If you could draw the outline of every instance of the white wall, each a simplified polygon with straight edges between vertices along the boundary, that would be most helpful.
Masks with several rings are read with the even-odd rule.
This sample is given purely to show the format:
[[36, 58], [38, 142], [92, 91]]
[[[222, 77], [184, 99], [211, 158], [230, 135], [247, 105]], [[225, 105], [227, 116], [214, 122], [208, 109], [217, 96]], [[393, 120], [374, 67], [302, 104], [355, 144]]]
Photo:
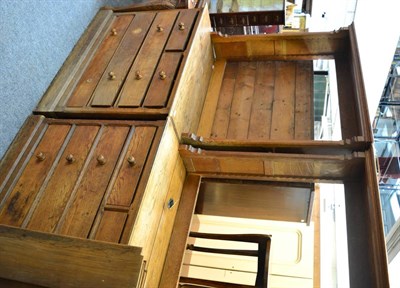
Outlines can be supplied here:
[[357, 4], [356, 12], [354, 21], [358, 43], [365, 86], [369, 108], [371, 123], [374, 117], [386, 80], [400, 34], [400, 0], [389, 0], [371, 1], [359, 0]]

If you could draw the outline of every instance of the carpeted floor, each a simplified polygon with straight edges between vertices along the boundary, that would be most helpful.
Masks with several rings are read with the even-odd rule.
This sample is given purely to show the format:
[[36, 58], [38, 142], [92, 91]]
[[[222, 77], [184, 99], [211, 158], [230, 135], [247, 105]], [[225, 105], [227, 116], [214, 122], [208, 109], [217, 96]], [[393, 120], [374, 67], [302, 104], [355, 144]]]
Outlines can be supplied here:
[[101, 6], [110, 5], [116, 6], [130, 4], [132, 0], [43, 0], [0, 0], [0, 136], [0, 158], [3, 156], [22, 124], [35, 107], [77, 41]]

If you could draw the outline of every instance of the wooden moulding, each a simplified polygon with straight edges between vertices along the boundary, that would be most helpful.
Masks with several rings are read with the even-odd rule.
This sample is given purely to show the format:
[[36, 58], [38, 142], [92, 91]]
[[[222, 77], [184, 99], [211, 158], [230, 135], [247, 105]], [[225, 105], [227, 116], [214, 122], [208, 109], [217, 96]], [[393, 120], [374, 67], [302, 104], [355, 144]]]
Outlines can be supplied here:
[[112, 20], [113, 11], [108, 10], [100, 10], [94, 18], [82, 36], [79, 40], [66, 60], [39, 103], [35, 110], [37, 112], [53, 115], [59, 101], [61, 101], [66, 91], [70, 85], [78, 81], [80, 74], [84, 69], [90, 60], [92, 55], [100, 44], [105, 34], [107, 33], [108, 27]]
[[354, 25], [350, 25], [349, 30], [350, 40], [348, 49], [348, 53], [339, 56], [335, 58], [337, 82], [338, 88], [339, 106], [342, 129], [342, 138], [345, 139], [356, 135], [363, 136], [365, 142], [371, 144], [373, 140], [372, 132], [367, 103], [358, 49], [356, 35], [354, 29]]
[[198, 148], [217, 151], [237, 151], [260, 152], [267, 152], [295, 154], [314, 154], [337, 155], [350, 154], [356, 151], [364, 151], [370, 146], [365, 142], [363, 137], [353, 137], [349, 139], [337, 141], [296, 140], [285, 141], [277, 140], [260, 141], [258, 140], [242, 140], [210, 138], [204, 138], [193, 133], [183, 133], [181, 137], [181, 143], [193, 146]]
[[[366, 141], [371, 142], [373, 141], [373, 135], [371, 127], [372, 127], [370, 120], [365, 88], [360, 59], [359, 52], [354, 24], [352, 24], [349, 29], [350, 34], [351, 56], [351, 67], [353, 83], [352, 82], [355, 92], [356, 106], [358, 110], [357, 112], [358, 121], [361, 125], [361, 130], [359, 135], [363, 135]], [[374, 107], [371, 108], [375, 109]]]
[[0, 225], [0, 278], [10, 279], [22, 282], [51, 287], [136, 287], [142, 263], [141, 248], [137, 247], [93, 241], [38, 232]]
[[[180, 159], [178, 151], [179, 143], [171, 119], [168, 119], [154, 162], [137, 216], [130, 236], [129, 245], [143, 247], [142, 254], [146, 263], [144, 278], [140, 281], [147, 287], [157, 287], [170, 236], [172, 232], [172, 226], [178, 205], [184, 180], [186, 175], [186, 171], [183, 164]], [[169, 200], [172, 199], [173, 203]]]
[[363, 177], [343, 182], [345, 185], [345, 196], [347, 227], [350, 281], [350, 287], [389, 287], [388, 268], [385, 241], [379, 192], [376, 174], [376, 170], [373, 151], [371, 149], [365, 152], [364, 172]]
[[226, 176], [245, 177], [251, 179], [268, 180], [273, 178], [290, 179], [297, 179], [300, 181], [312, 181], [316, 180], [337, 181], [341, 181], [347, 179], [354, 179], [360, 176], [363, 172], [361, 168], [364, 162], [364, 156], [363, 152], [355, 152], [350, 155], [326, 155], [304, 154], [265, 153], [257, 152], [215, 151], [204, 150], [185, 145], [181, 145], [179, 151], [188, 172], [204, 175], [214, 175], [222, 178]]
[[212, 32], [211, 36], [217, 59], [236, 60], [253, 60], [257, 59], [272, 60], [305, 60], [326, 58], [327, 59], [333, 59], [335, 55], [347, 52], [349, 37], [349, 33], [347, 29], [342, 29], [335, 32], [313, 32], [260, 35], [230, 36], [226, 37]]
[[178, 135], [185, 131], [196, 131], [197, 129], [204, 101], [211, 76], [214, 61], [211, 41], [210, 36], [210, 29], [211, 29], [209, 16], [207, 8], [203, 8], [193, 32], [194, 36], [189, 44], [190, 50], [185, 51], [182, 64], [183, 68], [182, 72], [177, 76], [177, 84], [169, 97], [174, 99], [171, 108], [170, 115], [177, 131]]

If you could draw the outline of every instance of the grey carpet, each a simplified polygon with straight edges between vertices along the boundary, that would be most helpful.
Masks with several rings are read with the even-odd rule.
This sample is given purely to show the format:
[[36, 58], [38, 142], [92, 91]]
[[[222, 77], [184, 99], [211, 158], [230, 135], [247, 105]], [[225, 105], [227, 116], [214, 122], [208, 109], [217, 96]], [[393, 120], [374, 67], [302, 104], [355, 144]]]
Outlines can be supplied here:
[[0, 0], [0, 111], [0, 158], [2, 157], [26, 118], [30, 115], [77, 41], [101, 6], [110, 5], [117, 6], [132, 3], [132, 0], [109, 1], [105, 0]]

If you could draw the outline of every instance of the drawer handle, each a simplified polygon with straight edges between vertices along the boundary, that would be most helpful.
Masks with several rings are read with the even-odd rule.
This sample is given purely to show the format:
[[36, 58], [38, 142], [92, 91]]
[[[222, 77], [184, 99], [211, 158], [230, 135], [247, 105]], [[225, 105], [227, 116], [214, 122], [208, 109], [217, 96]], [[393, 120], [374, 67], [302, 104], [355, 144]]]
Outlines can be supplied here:
[[136, 163], [136, 161], [134, 157], [133, 156], [129, 156], [127, 160], [130, 166], [134, 166]]
[[66, 158], [66, 159], [68, 162], [69, 163], [73, 163], [75, 160], [74, 156], [71, 154], [69, 154]]
[[109, 71], [109, 78], [110, 80], [114, 80], [116, 77], [115, 73], [111, 71], [110, 73]]
[[185, 24], [182, 22], [181, 22], [177, 25], [179, 26], [179, 30], [185, 30]]
[[136, 76], [134, 77], [138, 80], [142, 79], [143, 76], [139, 70], [138, 69], [135, 73]]
[[45, 154], [42, 152], [38, 152], [40, 153], [36, 154], [36, 158], [40, 161], [44, 161], [46, 158]]
[[159, 74], [159, 76], [161, 80], [165, 80], [167, 76], [165, 72], [166, 71], [161, 71]]
[[111, 33], [114, 37], [115, 36], [117, 35], [117, 31], [114, 27], [111, 31]]
[[162, 32], [164, 30], [161, 25], [157, 25], [157, 32]]
[[104, 156], [103, 155], [99, 155], [97, 158], [97, 160], [100, 165], [104, 165], [106, 162], [106, 160]]

